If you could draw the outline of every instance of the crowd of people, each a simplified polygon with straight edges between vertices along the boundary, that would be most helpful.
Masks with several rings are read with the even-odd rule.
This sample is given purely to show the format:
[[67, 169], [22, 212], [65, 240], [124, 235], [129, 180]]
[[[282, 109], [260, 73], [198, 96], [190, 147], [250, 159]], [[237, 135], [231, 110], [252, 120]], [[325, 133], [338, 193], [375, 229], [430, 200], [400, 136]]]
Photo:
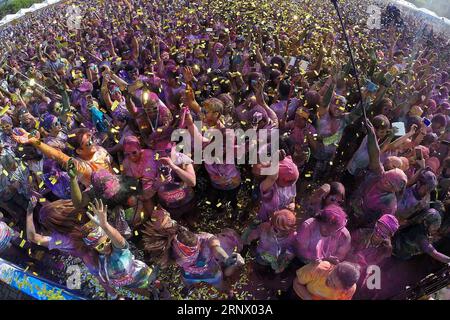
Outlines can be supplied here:
[[[358, 290], [365, 290], [368, 266], [382, 266], [388, 258], [403, 262], [423, 253], [442, 263], [450, 263], [450, 257], [432, 245], [450, 234], [447, 209], [450, 204], [450, 112], [449, 41], [406, 15], [400, 25], [385, 17], [380, 29], [366, 29], [368, 2], [342, 1], [343, 15], [357, 70], [353, 68], [336, 11], [330, 1], [248, 1], [140, 0], [96, 1], [74, 0], [50, 6], [0, 29], [2, 58], [0, 73], [0, 235], [0, 257], [11, 256], [33, 262], [34, 267], [59, 255], [79, 259], [110, 300], [123, 298], [122, 289], [150, 299], [188, 298], [195, 290], [206, 287], [206, 298], [239, 298], [237, 283], [255, 273], [263, 286], [270, 286], [276, 299], [350, 300]], [[178, 148], [171, 134], [178, 129], [186, 129], [204, 150], [211, 142], [201, 132], [213, 128], [225, 133], [227, 129], [279, 130], [279, 163], [269, 163], [259, 156], [256, 164], [194, 163], [192, 154]], [[76, 5], [81, 11], [80, 27], [72, 30], [67, 11], [69, 5]], [[275, 174], [263, 175], [263, 169], [275, 165]], [[203, 128], [196, 128], [194, 121], [202, 121]], [[258, 297], [252, 292], [244, 298]]]

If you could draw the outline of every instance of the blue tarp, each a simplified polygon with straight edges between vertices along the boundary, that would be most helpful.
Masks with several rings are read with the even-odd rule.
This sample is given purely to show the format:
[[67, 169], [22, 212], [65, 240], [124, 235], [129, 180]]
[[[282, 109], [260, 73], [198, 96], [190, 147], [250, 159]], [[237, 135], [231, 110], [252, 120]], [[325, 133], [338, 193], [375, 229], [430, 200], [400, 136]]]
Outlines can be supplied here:
[[56, 284], [44, 279], [32, 273], [31, 274], [26, 272], [19, 267], [12, 264], [0, 258], [0, 281], [2, 281], [14, 288], [38, 300], [85, 300], [85, 299]]

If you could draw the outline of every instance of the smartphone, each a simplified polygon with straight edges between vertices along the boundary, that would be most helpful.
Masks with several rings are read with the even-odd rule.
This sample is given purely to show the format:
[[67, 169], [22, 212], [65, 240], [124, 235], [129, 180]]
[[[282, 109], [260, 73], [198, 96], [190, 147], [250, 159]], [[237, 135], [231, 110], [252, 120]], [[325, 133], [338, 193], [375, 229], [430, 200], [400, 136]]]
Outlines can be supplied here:
[[299, 66], [300, 70], [307, 71], [308, 67], [309, 69], [310, 62], [309, 62], [305, 60], [301, 60], [299, 64]]
[[392, 122], [392, 127], [396, 129], [395, 132], [395, 136], [404, 136], [406, 134], [405, 125], [403, 122], [394, 122], [393, 124]]
[[290, 59], [289, 66], [293, 67], [295, 65], [296, 61], [296, 57], [291, 57]]
[[423, 118], [423, 122], [427, 127], [431, 126], [431, 120], [430, 120], [427, 118]]
[[391, 85], [394, 79], [394, 76], [392, 74], [388, 73], [385, 76], [385, 82], [387, 85]]
[[367, 89], [370, 93], [376, 93], [378, 91], [379, 87], [379, 86], [372, 82], [373, 81], [367, 80], [365, 85]]
[[423, 160], [423, 156], [422, 149], [419, 148], [415, 148], [415, 154], [416, 160]]

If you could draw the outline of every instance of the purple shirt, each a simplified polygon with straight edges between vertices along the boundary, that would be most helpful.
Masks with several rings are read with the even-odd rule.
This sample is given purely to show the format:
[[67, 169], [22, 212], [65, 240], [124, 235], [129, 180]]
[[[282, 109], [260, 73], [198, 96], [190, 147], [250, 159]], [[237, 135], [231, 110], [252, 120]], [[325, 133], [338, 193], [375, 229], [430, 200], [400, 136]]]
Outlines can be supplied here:
[[212, 185], [217, 189], [222, 190], [231, 190], [236, 188], [240, 185], [241, 181], [241, 176], [239, 171], [234, 164], [206, 164], [205, 162], [205, 167], [208, 173], [211, 180]]
[[269, 220], [271, 215], [275, 212], [282, 209], [286, 208], [293, 201], [296, 196], [296, 184], [290, 185], [292, 186], [282, 187], [278, 186], [275, 182], [270, 189], [263, 193], [261, 186], [260, 185], [261, 199], [261, 206], [258, 214], [258, 218], [263, 221]]

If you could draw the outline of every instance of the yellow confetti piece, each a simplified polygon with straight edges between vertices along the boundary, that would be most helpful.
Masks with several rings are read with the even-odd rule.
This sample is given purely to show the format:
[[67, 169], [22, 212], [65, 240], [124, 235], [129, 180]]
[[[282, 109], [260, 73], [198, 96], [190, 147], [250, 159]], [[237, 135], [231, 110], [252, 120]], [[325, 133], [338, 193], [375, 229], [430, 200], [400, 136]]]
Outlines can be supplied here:
[[121, 172], [116, 168], [114, 166], [113, 171], [117, 174], [119, 174]]
[[3, 171], [2, 171], [5, 176], [8, 176], [9, 174], [4, 168]]
[[40, 185], [39, 183], [39, 188], [42, 188], [44, 185], [44, 181], [41, 181]]
[[139, 236], [137, 235], [139, 234], [137, 230], [134, 231], [135, 236]]
[[22, 248], [23, 248], [26, 242], [27, 241], [23, 239], [20, 244], [19, 246]]
[[222, 203], [219, 203], [215, 206], [218, 207], [222, 206]]
[[69, 134], [68, 137], [71, 138], [76, 136], [76, 134]]
[[46, 198], [40, 198], [39, 200], [41, 203], [46, 202]]
[[119, 105], [120, 104], [119, 101], [115, 100], [112, 105], [111, 107], [111, 111], [114, 111]]
[[2, 116], [9, 110], [10, 106], [8, 105], [4, 107], [3, 107], [0, 112], [0, 116]]
[[59, 240], [55, 242], [55, 245], [59, 245], [63, 242], [60, 240]]

